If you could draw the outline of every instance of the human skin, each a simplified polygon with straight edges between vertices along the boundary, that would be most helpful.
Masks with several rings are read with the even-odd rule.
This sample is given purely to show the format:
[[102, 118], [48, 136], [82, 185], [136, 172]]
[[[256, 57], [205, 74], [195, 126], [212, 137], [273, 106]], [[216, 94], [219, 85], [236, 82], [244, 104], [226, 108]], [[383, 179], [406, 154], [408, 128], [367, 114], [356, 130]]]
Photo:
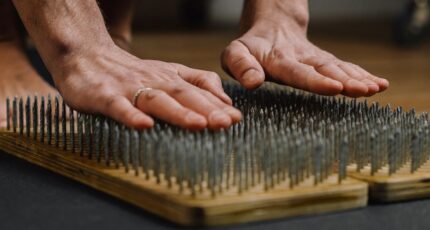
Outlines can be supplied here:
[[307, 37], [307, 29], [309, 20], [308, 5], [308, 0], [246, 0], [241, 19], [241, 34], [239, 38], [231, 42], [222, 54], [221, 59], [223, 68], [241, 83], [245, 87], [249, 89], [257, 88], [265, 81], [272, 81], [323, 95], [330, 95], [343, 94], [351, 97], [370, 96], [383, 91], [389, 86], [389, 82], [385, 79], [374, 76], [357, 65], [339, 59], [333, 55], [319, 48], [310, 42]]
[[0, 15], [2, 16], [2, 20], [0, 20], [0, 98], [0, 127], [5, 127], [6, 125], [5, 101], [7, 96], [12, 97], [16, 96], [21, 97], [38, 94], [39, 96], [56, 95], [56, 90], [47, 84], [38, 74], [31, 65], [24, 52], [23, 45], [23, 40], [18, 31], [18, 26], [16, 23], [16, 15], [14, 14], [13, 7], [10, 1], [0, 1]]
[[[5, 127], [6, 123], [5, 102], [7, 97], [23, 97], [36, 94], [40, 96], [56, 95], [58, 92], [42, 79], [30, 63], [25, 52], [25, 34], [19, 33], [17, 16], [11, 1], [7, 0], [5, 1], [0, 1], [0, 14], [3, 18], [0, 21], [0, 85], [0, 127]], [[125, 50], [129, 51], [131, 40], [131, 30], [130, 26], [132, 17], [134, 0], [113, 1], [107, 0], [100, 0], [99, 5], [105, 17], [105, 22], [109, 33], [116, 45]]]
[[[79, 0], [75, 3], [66, 1], [55, 4], [48, 1], [32, 2], [25, 4], [21, 1], [16, 0], [15, 3], [22, 17], [27, 17], [26, 26], [37, 30], [29, 33], [36, 38], [36, 45], [45, 53], [44, 57], [49, 69], [57, 71], [54, 76], [57, 86], [61, 85], [69, 96], [65, 96], [66, 100], [80, 110], [105, 114], [134, 127], [146, 127], [152, 125], [152, 119], [144, 115], [151, 115], [188, 128], [203, 128], [203, 123], [212, 128], [227, 127], [240, 119], [240, 114], [226, 105], [232, 103], [223, 93], [217, 76], [213, 73], [190, 69], [181, 65], [147, 60], [141, 60], [119, 49], [128, 50], [131, 39], [131, 31], [130, 27], [133, 9], [133, 0], [117, 2], [102, 0], [98, 3], [103, 12], [111, 39], [107, 36], [99, 10], [92, 1], [85, 6], [90, 8], [79, 13]], [[328, 95], [342, 94], [353, 97], [370, 96], [387, 88], [389, 82], [367, 72], [357, 65], [342, 61], [312, 44], [306, 37], [309, 18], [307, 0], [247, 0], [244, 7], [241, 22], [241, 36], [230, 44], [223, 53], [221, 62], [224, 68], [245, 87], [251, 89], [256, 88], [266, 81], [273, 81], [321, 94]], [[7, 43], [5, 50], [12, 48], [12, 53], [20, 60], [12, 65], [0, 56], [0, 65], [12, 72], [6, 76], [21, 76], [18, 78], [1, 76], [0, 81], [7, 83], [8, 88], [0, 92], [0, 106], [4, 107], [3, 103], [5, 95], [19, 95], [27, 93], [38, 92], [42, 95], [46, 92], [54, 92], [52, 88], [43, 83], [16, 47]], [[145, 112], [142, 116], [130, 104], [131, 80], [123, 75], [131, 72], [133, 76], [142, 75], [146, 80], [135, 80], [133, 85], [153, 80], [155, 85], [160, 85], [157, 89], [168, 94], [171, 107], [151, 110], [157, 103], [145, 103], [139, 103], [138, 108]], [[206, 103], [192, 104], [193, 100], [182, 97], [176, 98], [177, 90], [176, 86], [167, 87], [162, 80], [156, 79], [157, 71], [161, 71], [163, 76], [168, 71], [165, 81], [180, 81], [179, 94], [189, 89], [188, 85], [182, 84], [183, 80], [211, 92], [224, 102], [214, 101], [212, 96], [206, 95], [213, 103], [206, 109]], [[179, 113], [173, 116], [168, 114], [179, 104], [204, 116], [206, 122], [199, 118], [200, 124], [187, 124], [185, 117]], [[231, 122], [224, 121], [210, 122], [208, 111], [214, 111], [213, 102], [231, 117]], [[96, 20], [86, 29], [82, 24], [92, 12], [96, 14]], [[101, 82], [100, 77], [91, 77], [91, 81], [87, 81], [89, 73], [105, 74], [109, 80]], [[42, 11], [30, 16], [30, 7], [40, 7]], [[51, 39], [42, 41], [47, 37], [39, 31], [52, 33]], [[71, 23], [76, 25], [67, 29], [61, 23]], [[75, 32], [79, 35], [77, 41], [71, 41]], [[90, 39], [88, 31], [98, 31]], [[24, 69], [28, 72], [17, 73], [16, 69]], [[24, 78], [28, 84], [23, 84], [17, 81]], [[0, 126], [5, 123], [4, 118], [0, 116]], [[50, 46], [54, 44], [50, 51], [45, 50], [45, 46]], [[55, 18], [60, 19], [57, 23], [50, 21]], [[102, 87], [102, 92], [93, 92]], [[58, 10], [63, 7], [67, 13]], [[132, 62], [117, 59], [121, 57]], [[208, 93], [193, 88], [203, 94]], [[164, 98], [164, 93], [156, 91]], [[49, 16], [50, 10], [56, 13]], [[129, 87], [123, 85], [127, 81]], [[78, 97], [71, 95], [83, 95]]]
[[[241, 120], [241, 112], [231, 106], [231, 100], [223, 91], [220, 79], [216, 73], [191, 68], [178, 64], [152, 60], [143, 60], [134, 56], [117, 46], [109, 35], [104, 23], [102, 15], [96, 1], [92, 0], [65, 0], [61, 1], [41, 0], [13, 0], [14, 4], [29, 34], [34, 41], [39, 52], [54, 80], [56, 87], [69, 105], [76, 110], [91, 113], [104, 114], [130, 127], [139, 128], [151, 127], [154, 122], [153, 117], [190, 129], [200, 129], [208, 127], [214, 129], [226, 128]], [[138, 99], [136, 107], [131, 103], [136, 92], [143, 87], [150, 87]]]

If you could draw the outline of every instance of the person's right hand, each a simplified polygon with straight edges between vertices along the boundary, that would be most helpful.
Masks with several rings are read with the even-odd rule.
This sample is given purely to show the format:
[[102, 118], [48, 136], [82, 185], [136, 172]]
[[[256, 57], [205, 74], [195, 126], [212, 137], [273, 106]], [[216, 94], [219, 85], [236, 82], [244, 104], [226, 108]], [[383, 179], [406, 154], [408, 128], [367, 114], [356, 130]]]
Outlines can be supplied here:
[[374, 75], [357, 65], [343, 60], [313, 44], [307, 37], [307, 31], [309, 19], [307, 0], [290, 1], [276, 0], [250, 0], [246, 2], [241, 22], [243, 34], [237, 39], [231, 42], [224, 51], [221, 58], [223, 68], [246, 88], [253, 89], [262, 85], [264, 81], [271, 81], [319, 94], [326, 95], [334, 95], [341, 94], [352, 97], [371, 96], [387, 89], [390, 84], [387, 80]]
[[[210, 128], [215, 129], [226, 128], [241, 120], [241, 112], [233, 107], [231, 99], [224, 93], [220, 78], [214, 73], [190, 68], [182, 65], [151, 60], [142, 60], [130, 54], [115, 46], [105, 48], [67, 56], [61, 61], [53, 75], [58, 89], [69, 106], [79, 111], [102, 114], [110, 117], [130, 127], [139, 128], [151, 127], [154, 122], [151, 116], [185, 128], [194, 129]], [[152, 90], [146, 90], [138, 97], [136, 108], [132, 104], [133, 98], [137, 91], [145, 86]]]

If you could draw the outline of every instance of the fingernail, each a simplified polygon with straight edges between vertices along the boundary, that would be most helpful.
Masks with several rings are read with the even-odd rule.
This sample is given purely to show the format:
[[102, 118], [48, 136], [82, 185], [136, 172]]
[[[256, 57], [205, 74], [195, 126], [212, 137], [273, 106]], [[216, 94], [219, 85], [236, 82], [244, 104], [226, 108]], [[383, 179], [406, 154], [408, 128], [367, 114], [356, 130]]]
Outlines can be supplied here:
[[193, 112], [190, 112], [186, 115], [185, 120], [187, 124], [192, 124], [200, 126], [206, 126], [206, 119], [204, 117]]
[[369, 91], [375, 92], [378, 92], [379, 90], [379, 86], [375, 84], [370, 84], [368, 85]]
[[354, 79], [350, 79], [346, 84], [350, 87], [359, 87], [368, 89], [368, 85], [360, 81]]
[[339, 91], [342, 91], [344, 86], [343, 85], [341, 82], [337, 81], [332, 79], [326, 78], [328, 82], [329, 81], [331, 85], [332, 83], [333, 88], [335, 88]]
[[381, 82], [380, 82], [384, 88], [387, 88], [389, 85], [389, 81], [385, 79], [381, 78], [380, 77], [381, 81], [380, 79]]
[[223, 101], [229, 104], [230, 106], [232, 104], [232, 100], [226, 93], [222, 92], [221, 95], [223, 99]]
[[264, 77], [265, 76], [261, 77], [261, 73], [254, 69], [250, 69], [242, 75], [242, 82], [244, 86], [250, 89], [256, 88], [257, 87], [261, 85], [264, 81]]
[[132, 119], [132, 123], [137, 126], [152, 127], [154, 123], [154, 120], [142, 114], [136, 114]]
[[336, 87], [341, 87], [339, 88], [343, 87], [343, 84], [341, 82], [337, 81], [333, 81], [333, 82]]
[[239, 122], [242, 118], [242, 113], [238, 110], [234, 108], [225, 108], [224, 111], [231, 116], [232, 119], [234, 123]]
[[232, 122], [230, 116], [229, 116], [223, 112], [218, 110], [213, 112], [209, 115], [209, 122], [212, 126], [214, 125], [218, 126], [225, 127], [225, 128], [230, 126]]

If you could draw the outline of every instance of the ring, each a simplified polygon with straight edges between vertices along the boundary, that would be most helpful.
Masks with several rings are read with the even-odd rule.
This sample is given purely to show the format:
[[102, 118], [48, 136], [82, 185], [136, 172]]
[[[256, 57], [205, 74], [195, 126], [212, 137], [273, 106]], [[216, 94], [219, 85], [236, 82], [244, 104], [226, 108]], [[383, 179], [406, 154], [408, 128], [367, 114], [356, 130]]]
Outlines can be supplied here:
[[132, 103], [134, 107], [135, 106], [136, 108], [137, 102], [141, 94], [146, 91], [152, 90], [152, 88], [148, 87], [142, 87], [138, 89], [134, 95]]

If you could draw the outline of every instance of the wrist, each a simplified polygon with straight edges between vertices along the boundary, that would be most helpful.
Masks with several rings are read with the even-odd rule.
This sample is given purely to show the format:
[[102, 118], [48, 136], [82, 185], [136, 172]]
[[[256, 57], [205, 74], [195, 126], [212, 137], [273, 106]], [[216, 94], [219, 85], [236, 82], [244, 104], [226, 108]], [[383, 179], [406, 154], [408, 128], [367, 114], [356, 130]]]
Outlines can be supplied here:
[[254, 27], [271, 25], [279, 27], [286, 25], [289, 27], [294, 26], [306, 32], [309, 20], [308, 0], [246, 0], [242, 14], [241, 21], [241, 31], [245, 32]]
[[107, 35], [106, 39], [100, 40], [88, 41], [78, 41], [80, 40], [71, 41], [64, 40], [58, 41], [52, 41], [50, 49], [45, 49], [49, 54], [45, 55], [48, 60], [47, 63], [47, 67], [52, 71], [56, 69], [67, 68], [72, 65], [81, 60], [86, 59], [101, 57], [101, 53], [112, 49], [116, 46], [112, 39]]
[[68, 44], [55, 45], [54, 49], [53, 54], [48, 56], [47, 66], [55, 82], [59, 83], [64, 81], [71, 76], [75, 76], [81, 74], [81, 71], [85, 70], [91, 62], [96, 62], [102, 58], [106, 56], [105, 53], [116, 48], [116, 46], [113, 41], [102, 41], [104, 42], [92, 43], [88, 43], [80, 45]]

